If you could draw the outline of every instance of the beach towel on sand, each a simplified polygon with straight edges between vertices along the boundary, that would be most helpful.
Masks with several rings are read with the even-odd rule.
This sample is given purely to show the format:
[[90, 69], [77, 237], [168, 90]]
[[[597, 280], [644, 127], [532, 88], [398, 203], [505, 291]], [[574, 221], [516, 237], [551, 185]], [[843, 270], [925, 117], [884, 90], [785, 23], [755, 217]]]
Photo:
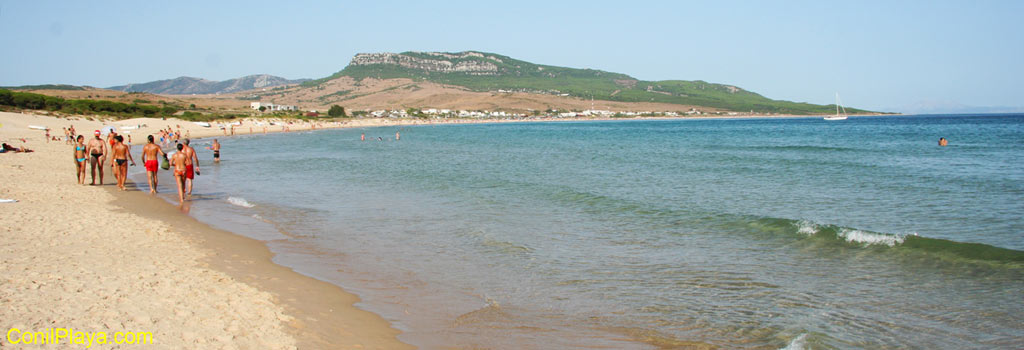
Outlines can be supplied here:
[[0, 203], [13, 203], [18, 202], [17, 200], [13, 199], [0, 199]]

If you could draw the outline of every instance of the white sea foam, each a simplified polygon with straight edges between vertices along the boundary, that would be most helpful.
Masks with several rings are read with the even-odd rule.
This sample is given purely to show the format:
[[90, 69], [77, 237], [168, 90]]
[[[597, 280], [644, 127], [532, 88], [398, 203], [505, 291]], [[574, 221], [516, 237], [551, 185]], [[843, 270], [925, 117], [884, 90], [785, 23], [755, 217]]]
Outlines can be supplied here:
[[804, 234], [809, 236], [818, 233], [818, 225], [806, 220], [801, 220], [796, 223], [798, 229], [798, 233]]
[[803, 333], [798, 336], [791, 341], [786, 347], [779, 349], [782, 350], [801, 350], [806, 349], [806, 340], [807, 334]]
[[256, 206], [248, 202], [243, 198], [239, 197], [228, 197], [227, 200], [230, 204], [247, 208], [251, 208]]
[[883, 244], [891, 247], [904, 242], [904, 237], [902, 236], [873, 233], [852, 229], [841, 229], [838, 233], [838, 235], [847, 241], [850, 242], [864, 243], [870, 245]]

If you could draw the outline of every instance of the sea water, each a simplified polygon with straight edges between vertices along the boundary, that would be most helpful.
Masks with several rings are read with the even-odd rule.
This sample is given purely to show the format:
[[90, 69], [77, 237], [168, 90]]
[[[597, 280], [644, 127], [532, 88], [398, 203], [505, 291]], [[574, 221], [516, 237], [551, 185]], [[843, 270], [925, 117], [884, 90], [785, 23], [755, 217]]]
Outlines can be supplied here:
[[[266, 240], [277, 255], [275, 261], [361, 295], [359, 306], [382, 315], [403, 332], [399, 339], [424, 348], [496, 348], [511, 349], [703, 347], [767, 349], [790, 348], [1019, 348], [1024, 342], [1024, 119], [1023, 115], [854, 117], [844, 121], [825, 121], [819, 118], [562, 122], [387, 127], [221, 138], [223, 161], [215, 166], [199, 142], [202, 168], [190, 214], [210, 224]], [[940, 136], [949, 139], [949, 147], [936, 146]]]

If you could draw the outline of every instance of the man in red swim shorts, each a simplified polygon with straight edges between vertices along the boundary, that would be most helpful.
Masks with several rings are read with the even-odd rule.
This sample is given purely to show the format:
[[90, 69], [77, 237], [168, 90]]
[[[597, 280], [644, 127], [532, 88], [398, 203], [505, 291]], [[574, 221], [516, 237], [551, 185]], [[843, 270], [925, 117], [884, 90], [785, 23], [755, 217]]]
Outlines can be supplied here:
[[190, 147], [190, 138], [185, 138], [182, 152], [186, 159], [185, 162], [186, 168], [184, 173], [186, 185], [186, 199], [191, 199], [191, 195], [193, 187], [194, 174], [199, 173], [199, 164], [198, 157], [194, 148]]
[[157, 177], [157, 173], [159, 166], [159, 161], [157, 157], [158, 152], [166, 159], [166, 153], [163, 152], [161, 148], [154, 143], [154, 137], [151, 135], [147, 136], [148, 142], [143, 149], [143, 160], [147, 173], [147, 177], [150, 188], [150, 193], [156, 193], [158, 184]]

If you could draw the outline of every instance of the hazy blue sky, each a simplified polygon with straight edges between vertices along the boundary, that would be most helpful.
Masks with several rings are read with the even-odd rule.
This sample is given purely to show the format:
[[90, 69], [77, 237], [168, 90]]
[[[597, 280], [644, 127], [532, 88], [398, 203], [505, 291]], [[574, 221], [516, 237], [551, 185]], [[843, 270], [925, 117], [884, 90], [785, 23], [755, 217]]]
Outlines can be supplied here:
[[62, 83], [102, 87], [186, 76], [220, 80], [263, 72], [288, 78], [321, 78], [342, 69], [357, 52], [446, 51], [483, 50], [537, 63], [620, 72], [645, 80], [684, 79], [733, 84], [772, 98], [830, 104], [838, 90], [846, 105], [873, 109], [912, 108], [907, 106], [1024, 106], [1024, 1], [612, 1], [502, 1], [415, 1], [403, 2], [287, 1], [0, 1], [0, 85]]

